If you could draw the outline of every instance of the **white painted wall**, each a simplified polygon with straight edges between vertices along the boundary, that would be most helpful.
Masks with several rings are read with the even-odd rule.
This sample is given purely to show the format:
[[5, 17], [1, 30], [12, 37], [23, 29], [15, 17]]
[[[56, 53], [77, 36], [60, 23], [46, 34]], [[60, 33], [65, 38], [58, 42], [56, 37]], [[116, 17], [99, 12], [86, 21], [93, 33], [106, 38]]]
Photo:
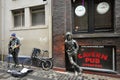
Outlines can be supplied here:
[[1, 36], [1, 27], [2, 29], [1, 25], [2, 27], [1, 21], [2, 17], [1, 19], [2, 16], [1, 15], [2, 7], [1, 0], [0, 1], [0, 55], [2, 53], [2, 49], [1, 51], [2, 46], [1, 39], [2, 41]]
[[[2, 0], [2, 3], [4, 7], [2, 17], [3, 15], [2, 20], [2, 48], [0, 49], [4, 50], [2, 52], [3, 54], [7, 54], [8, 53], [7, 49], [9, 40], [10, 34], [14, 32], [15, 33], [17, 34], [17, 37], [19, 37], [21, 41], [21, 47], [20, 51], [19, 56], [27, 56], [31, 55], [32, 50], [35, 46], [37, 48], [49, 50], [49, 57], [52, 57], [52, 23], [51, 25], [52, 21], [51, 4], [51, 0], [47, 0], [47, 2], [43, 2], [43, 0]], [[29, 7], [36, 6], [38, 5], [45, 5], [45, 25], [34, 26], [34, 27], [29, 24], [31, 24], [30, 20]], [[20, 28], [14, 29], [13, 26], [13, 22], [12, 17], [11, 10], [17, 9], [21, 9], [19, 8], [24, 8], [25, 12], [25, 26], [24, 28]]]

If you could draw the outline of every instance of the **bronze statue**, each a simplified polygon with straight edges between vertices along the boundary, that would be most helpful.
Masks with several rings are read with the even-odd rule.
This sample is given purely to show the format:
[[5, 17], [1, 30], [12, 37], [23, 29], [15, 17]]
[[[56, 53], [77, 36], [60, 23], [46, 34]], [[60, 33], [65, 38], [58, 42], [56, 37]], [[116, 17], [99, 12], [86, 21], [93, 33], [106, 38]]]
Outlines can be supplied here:
[[[65, 47], [66, 52], [68, 55], [69, 60], [70, 62], [73, 66], [75, 71], [75, 75], [78, 75], [78, 72], [81, 76], [82, 69], [81, 68], [76, 62], [78, 49], [79, 49], [78, 43], [76, 42], [77, 41], [72, 38], [72, 33], [68, 32], [66, 34]], [[74, 57], [75, 59], [76, 60], [73, 59]]]

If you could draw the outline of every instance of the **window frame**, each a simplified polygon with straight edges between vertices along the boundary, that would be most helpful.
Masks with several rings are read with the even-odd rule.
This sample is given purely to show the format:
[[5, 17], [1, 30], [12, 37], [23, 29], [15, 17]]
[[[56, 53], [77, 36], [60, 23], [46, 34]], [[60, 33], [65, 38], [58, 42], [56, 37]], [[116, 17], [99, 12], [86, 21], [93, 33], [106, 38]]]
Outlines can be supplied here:
[[[31, 25], [32, 27], [41, 25], [45, 25], [46, 21], [45, 23], [45, 14], [46, 16], [45, 11], [45, 5], [42, 5], [38, 6], [30, 7], [31, 20]], [[34, 16], [31, 16], [35, 13], [44, 13], [44, 23], [42, 24], [34, 24], [33, 26], [33, 18], [32, 17]]]
[[[24, 9], [18, 9], [16, 10], [12, 10], [13, 20], [13, 28], [24, 27], [25, 25], [25, 16]], [[20, 26], [18, 25], [19, 26], [15, 26], [15, 18], [16, 16], [20, 16]], [[24, 19], [23, 20], [23, 18], [24, 18]], [[23, 21], [24, 21], [24, 22], [23, 23]]]
[[[94, 8], [95, 8], [94, 0], [88, 0], [87, 7], [88, 5], [88, 11], [85, 12], [88, 12], [88, 27], [87, 31], [80, 31], [76, 32], [74, 29], [75, 26], [74, 21], [75, 17], [74, 19], [75, 15], [75, 12], [74, 14], [75, 8], [75, 4], [76, 6], [75, 2], [72, 1], [74, 0], [72, 0], [71, 5], [72, 5], [71, 10], [72, 8], [71, 12], [72, 10], [72, 19], [73, 17], [72, 22], [72, 33], [74, 34], [85, 33], [83, 34], [88, 33], [99, 33], [110, 32], [114, 32], [114, 12], [115, 4], [115, 0], [110, 0], [113, 5], [111, 5], [111, 16], [112, 14], [111, 19], [111, 26], [109, 30], [109, 28], [105, 28], [97, 30], [96, 31], [94, 24], [95, 26], [94, 22], [95, 23], [94, 19], [95, 20], [94, 12], [95, 14], [94, 10], [95, 12]], [[77, 5], [78, 5], [78, 4], [77, 3]]]

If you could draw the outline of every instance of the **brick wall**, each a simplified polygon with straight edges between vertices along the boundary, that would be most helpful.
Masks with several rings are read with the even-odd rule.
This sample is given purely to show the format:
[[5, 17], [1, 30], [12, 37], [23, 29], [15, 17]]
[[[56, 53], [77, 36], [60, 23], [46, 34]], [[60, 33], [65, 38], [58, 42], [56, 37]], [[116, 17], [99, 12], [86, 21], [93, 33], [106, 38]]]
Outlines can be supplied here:
[[[64, 40], [65, 32], [70, 31], [71, 31], [72, 27], [71, 9], [71, 0], [53, 0], [53, 56], [55, 60], [54, 61], [54, 66], [56, 67], [60, 67], [65, 68], [65, 59], [64, 44]], [[105, 38], [99, 37], [97, 38], [75, 38], [79, 44], [80, 45], [115, 45], [116, 47], [116, 64], [117, 72], [119, 72], [120, 74], [120, 37], [107, 37]], [[115, 33], [120, 33], [120, 13], [119, 15], [120, 9], [120, 0], [115, 0], [115, 22], [114, 20], [115, 26]]]
[[120, 0], [115, 0], [115, 16], [114, 14], [115, 18], [115, 22], [116, 30], [115, 28], [116, 33], [120, 33], [120, 13], [119, 15], [120, 11]]
[[64, 52], [64, 39], [65, 25], [65, 18], [66, 20], [65, 15], [65, 0], [53, 0], [53, 50], [54, 64], [55, 67], [59, 67], [64, 68], [65, 66], [65, 60], [64, 55], [65, 57]]

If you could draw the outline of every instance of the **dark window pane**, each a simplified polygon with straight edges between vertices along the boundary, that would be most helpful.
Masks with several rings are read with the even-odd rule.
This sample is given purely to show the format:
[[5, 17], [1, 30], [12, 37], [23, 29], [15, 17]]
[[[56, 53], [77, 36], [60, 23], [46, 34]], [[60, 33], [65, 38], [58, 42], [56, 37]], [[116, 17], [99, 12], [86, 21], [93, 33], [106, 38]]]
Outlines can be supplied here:
[[24, 9], [17, 9], [19, 10], [14, 10], [12, 11], [14, 19], [14, 27], [20, 27], [24, 26], [25, 22], [24, 17]]
[[111, 2], [110, 1], [112, 0], [105, 0], [107, 1], [103, 0], [96, 0], [94, 1], [95, 7], [94, 9], [96, 10], [94, 10], [95, 14], [94, 27], [96, 31], [100, 31], [104, 30], [108, 31], [106, 30], [111, 30], [113, 26], [112, 23], [112, 9]]
[[[85, 32], [93, 33], [98, 32], [104, 32], [113, 31], [114, 29], [114, 0], [75, 0], [75, 2], [73, 2], [73, 0], [72, 1], [72, 11], [73, 27], [73, 31], [74, 33]], [[84, 9], [82, 7], [81, 9], [79, 8], [77, 13], [74, 11], [76, 11], [78, 6], [84, 6], [85, 10], [86, 10], [84, 15], [80, 16], [79, 15], [83, 13]]]
[[45, 23], [45, 13], [43, 12], [36, 12], [38, 13], [33, 13], [32, 16], [32, 23], [33, 27], [35, 25], [41, 25], [39, 24], [44, 25]]
[[31, 8], [32, 22], [32, 26], [39, 25], [44, 25], [45, 23], [45, 10], [44, 6], [35, 6], [37, 7], [33, 7]]
[[26, 25], [25, 24], [25, 21], [24, 14], [22, 14], [22, 26]]
[[19, 14], [18, 16], [14, 16], [14, 27], [18, 27], [21, 26], [21, 16]]
[[[73, 12], [74, 14], [73, 15], [74, 15], [74, 18], [73, 19], [74, 19], [74, 26], [73, 26], [73, 32], [87, 32], [88, 31], [88, 12], [87, 12], [87, 8], [89, 7], [87, 6], [87, 0], [84, 0], [84, 3], [83, 0], [78, 0], [74, 3], [74, 5], [73, 5]], [[82, 15], [81, 12], [79, 13], [80, 10], [82, 10], [82, 7], [83, 7], [83, 9], [85, 9], [85, 14]], [[78, 8], [78, 6], [80, 7], [81, 6], [82, 6], [81, 9], [80, 8], [78, 9], [78, 15], [75, 13], [76, 8]], [[83, 11], [84, 12], [84, 11]], [[81, 14], [81, 15], [80, 14]], [[80, 15], [80, 16], [79, 16]]]

